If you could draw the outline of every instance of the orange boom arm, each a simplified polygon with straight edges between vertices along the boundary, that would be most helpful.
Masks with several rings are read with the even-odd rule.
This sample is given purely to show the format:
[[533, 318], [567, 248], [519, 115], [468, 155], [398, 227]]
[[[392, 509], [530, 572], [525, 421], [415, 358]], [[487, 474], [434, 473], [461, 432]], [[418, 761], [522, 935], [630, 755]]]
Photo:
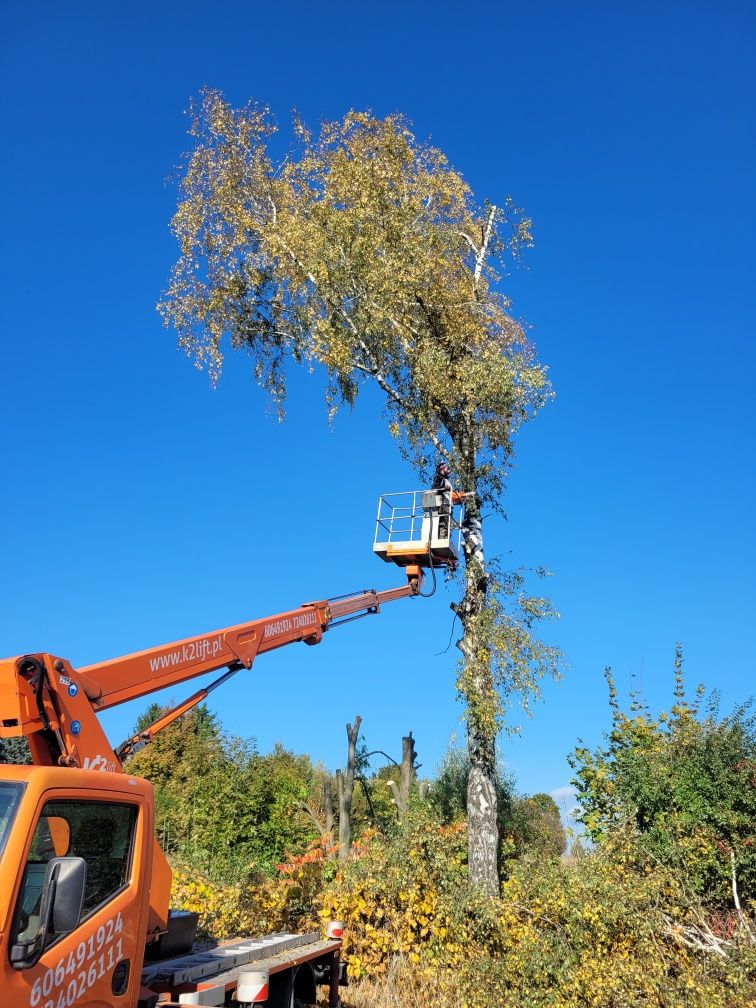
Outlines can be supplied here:
[[100, 695], [93, 701], [96, 709], [102, 710], [226, 666], [251, 668], [256, 656], [295, 642], [319, 644], [325, 631], [342, 620], [378, 613], [383, 602], [418, 594], [420, 575], [414, 571], [405, 586], [381, 592], [370, 590], [337, 599], [307, 603], [293, 610], [167, 644], [82, 668], [79, 673], [98, 684]]
[[295, 642], [318, 644], [326, 630], [343, 622], [379, 612], [382, 603], [418, 594], [422, 577], [421, 568], [407, 567], [407, 583], [399, 588], [378, 592], [372, 590], [306, 604], [296, 609], [181, 640], [74, 670], [68, 662], [47, 654], [35, 654], [0, 662], [0, 737], [24, 736], [28, 739], [35, 765], [89, 766], [95, 760], [113, 770], [121, 770], [120, 761], [134, 746], [128, 743], [114, 756], [94, 713], [226, 667], [227, 671], [221, 679], [193, 695], [154, 724], [140, 737], [144, 741], [205, 698], [209, 692], [236, 671], [250, 668], [258, 655]]

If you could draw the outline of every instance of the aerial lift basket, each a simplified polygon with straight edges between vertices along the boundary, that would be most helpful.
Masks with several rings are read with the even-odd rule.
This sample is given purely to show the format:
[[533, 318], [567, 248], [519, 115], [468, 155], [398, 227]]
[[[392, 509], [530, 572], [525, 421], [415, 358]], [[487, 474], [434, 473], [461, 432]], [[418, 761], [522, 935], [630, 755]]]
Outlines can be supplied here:
[[379, 500], [373, 551], [385, 561], [401, 566], [416, 565], [426, 568], [444, 566], [454, 567], [457, 563], [460, 539], [460, 525], [455, 519], [450, 495], [433, 490], [415, 490], [382, 495]]

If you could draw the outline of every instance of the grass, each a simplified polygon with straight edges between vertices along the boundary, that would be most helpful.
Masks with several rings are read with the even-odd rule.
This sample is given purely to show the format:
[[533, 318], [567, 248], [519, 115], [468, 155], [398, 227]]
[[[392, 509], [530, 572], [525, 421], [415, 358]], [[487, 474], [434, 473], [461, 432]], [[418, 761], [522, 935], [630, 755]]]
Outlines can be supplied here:
[[[458, 994], [442, 989], [435, 977], [420, 977], [416, 968], [403, 959], [397, 957], [393, 962], [384, 976], [375, 980], [351, 981], [349, 985], [341, 991], [342, 1008], [458, 1008], [460, 1002]], [[326, 1008], [327, 997], [319, 1003]]]

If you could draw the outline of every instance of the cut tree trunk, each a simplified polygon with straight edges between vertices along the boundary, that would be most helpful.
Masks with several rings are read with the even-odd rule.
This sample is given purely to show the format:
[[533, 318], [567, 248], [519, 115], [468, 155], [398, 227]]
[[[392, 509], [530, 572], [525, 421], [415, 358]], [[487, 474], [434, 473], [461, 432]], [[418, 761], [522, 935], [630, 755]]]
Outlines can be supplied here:
[[348, 741], [348, 753], [347, 766], [345, 772], [337, 771], [337, 776], [339, 807], [339, 858], [342, 862], [347, 860], [351, 845], [351, 813], [355, 774], [356, 748], [361, 720], [360, 715], [356, 715], [354, 725], [347, 724], [346, 729]]
[[414, 766], [416, 757], [413, 738], [411, 730], [402, 740], [402, 758], [400, 766], [400, 781], [398, 785], [392, 779], [386, 782], [392, 794], [397, 812], [397, 817], [401, 822], [408, 812], [411, 787], [415, 774]]
[[400, 768], [399, 799], [399, 810], [401, 818], [405, 816], [409, 808], [411, 785], [414, 779], [415, 747], [411, 730], [402, 740], [402, 758]]
[[325, 818], [325, 826], [326, 834], [333, 836], [335, 819], [332, 782], [329, 776], [323, 781], [323, 803]]

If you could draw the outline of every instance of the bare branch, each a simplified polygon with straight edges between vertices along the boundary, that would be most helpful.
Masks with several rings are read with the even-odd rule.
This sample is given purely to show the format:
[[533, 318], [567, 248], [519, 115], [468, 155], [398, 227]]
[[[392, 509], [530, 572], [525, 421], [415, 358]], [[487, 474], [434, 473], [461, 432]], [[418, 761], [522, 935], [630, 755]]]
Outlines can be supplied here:
[[737, 884], [735, 856], [734, 851], [730, 850], [731, 872], [731, 880], [734, 905], [738, 916], [740, 926], [741, 934], [745, 934], [751, 944], [756, 944], [756, 933], [749, 922], [742, 910]]
[[300, 801], [297, 806], [299, 810], [303, 812], [309, 817], [321, 836], [327, 835], [327, 831], [324, 817], [308, 803], [304, 801]]
[[400, 815], [400, 798], [398, 784], [394, 781], [389, 779], [385, 782], [391, 791], [394, 803], [397, 810], [397, 815]]
[[479, 250], [471, 238], [467, 233], [462, 231], [458, 231], [457, 233], [468, 242], [477, 260], [479, 254]]
[[666, 915], [662, 915], [666, 925], [665, 930], [666, 934], [687, 947], [714, 954], [723, 958], [727, 955], [726, 949], [734, 944], [728, 940], [715, 936], [707, 925], [684, 925], [676, 922]]
[[742, 912], [737, 885], [735, 856], [734, 851], [730, 850], [731, 872], [731, 882], [734, 905], [740, 919], [742, 920]]
[[366, 759], [374, 755], [379, 754], [383, 756], [395, 766], [399, 767], [399, 763], [392, 757], [388, 754], [381, 750], [375, 750], [366, 754]]

